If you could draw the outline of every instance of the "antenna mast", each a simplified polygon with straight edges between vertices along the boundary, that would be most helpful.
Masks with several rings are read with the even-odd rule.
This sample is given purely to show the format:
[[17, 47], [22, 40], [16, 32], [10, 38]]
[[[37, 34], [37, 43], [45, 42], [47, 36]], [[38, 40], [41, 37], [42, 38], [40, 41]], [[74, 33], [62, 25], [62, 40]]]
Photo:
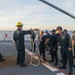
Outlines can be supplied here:
[[65, 14], [74, 19], [75, 19], [75, 16], [69, 13], [58, 7], [44, 0], [38, 0], [48, 5], [61, 12]]

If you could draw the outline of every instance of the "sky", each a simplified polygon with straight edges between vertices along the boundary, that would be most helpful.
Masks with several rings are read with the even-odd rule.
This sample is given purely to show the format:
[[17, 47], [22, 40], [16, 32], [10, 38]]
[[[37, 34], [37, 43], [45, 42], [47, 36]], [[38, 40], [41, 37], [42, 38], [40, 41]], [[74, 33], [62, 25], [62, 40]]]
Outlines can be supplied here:
[[[0, 30], [15, 30], [16, 28], [16, 26], [15, 26], [18, 21], [19, 23], [19, 21], [23, 23], [24, 27], [23, 26], [24, 31], [26, 28], [26, 30], [32, 28], [38, 28], [42, 30], [48, 30], [46, 29], [50, 30], [54, 29], [58, 26], [62, 26], [64, 28], [62, 29], [75, 30], [75, 19], [73, 19], [70, 17], [55, 9], [43, 3], [38, 0], [0, 0]], [[55, 5], [75, 16], [75, 0], [45, 0]]]

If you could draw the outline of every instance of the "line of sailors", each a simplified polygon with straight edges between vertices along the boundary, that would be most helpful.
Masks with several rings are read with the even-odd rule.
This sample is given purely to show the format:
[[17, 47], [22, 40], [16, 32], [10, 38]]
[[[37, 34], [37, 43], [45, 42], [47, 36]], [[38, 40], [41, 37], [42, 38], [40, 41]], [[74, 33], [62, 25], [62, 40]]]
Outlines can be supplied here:
[[49, 49], [51, 57], [51, 60], [48, 62], [55, 62], [55, 64], [53, 65], [57, 66], [58, 64], [58, 56], [57, 52], [58, 50], [58, 46], [60, 46], [60, 51], [62, 60], [61, 61], [63, 65], [60, 67], [58, 68], [62, 69], [66, 69], [67, 61], [68, 59], [69, 65], [69, 69], [70, 67], [68, 75], [72, 75], [73, 69], [73, 56], [72, 47], [72, 43], [73, 40], [74, 47], [74, 59], [75, 57], [75, 40], [74, 41], [73, 39], [75, 39], [75, 37], [74, 35], [72, 36], [72, 41], [70, 36], [69, 34], [68, 34], [66, 29], [65, 28], [62, 32], [62, 27], [58, 26], [55, 31], [55, 29], [54, 29], [51, 31], [52, 35], [49, 34], [47, 30], [46, 33], [46, 35], [42, 35], [45, 33], [42, 31], [41, 30], [40, 36], [41, 38], [39, 46], [40, 53], [40, 57], [42, 55], [43, 56], [43, 60], [47, 61], [47, 59], [45, 57], [45, 50], [48, 49]]

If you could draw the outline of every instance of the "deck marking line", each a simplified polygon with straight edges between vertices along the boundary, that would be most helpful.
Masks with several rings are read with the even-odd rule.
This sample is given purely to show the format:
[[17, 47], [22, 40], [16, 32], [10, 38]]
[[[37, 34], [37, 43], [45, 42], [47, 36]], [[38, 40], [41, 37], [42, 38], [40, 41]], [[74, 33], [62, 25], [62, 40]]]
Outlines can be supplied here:
[[65, 75], [67, 74], [61, 73], [56, 74], [59, 75]]
[[[42, 65], [43, 65], [47, 68], [53, 72], [56, 71], [58, 71], [58, 69], [52, 67], [47, 63], [42, 63]], [[32, 53], [26, 49], [24, 50], [30, 55], [32, 55]], [[37, 59], [37, 57], [35, 57], [33, 58]], [[35, 55], [35, 54], [34, 53], [34, 55]]]
[[58, 71], [58, 69], [56, 69], [44, 63], [42, 63], [43, 65], [53, 72]]

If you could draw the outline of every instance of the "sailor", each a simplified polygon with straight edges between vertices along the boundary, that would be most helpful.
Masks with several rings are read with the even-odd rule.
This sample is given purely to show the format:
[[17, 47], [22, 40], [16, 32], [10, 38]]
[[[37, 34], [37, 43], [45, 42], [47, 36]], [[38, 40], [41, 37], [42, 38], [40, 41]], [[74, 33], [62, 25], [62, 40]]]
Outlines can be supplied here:
[[47, 31], [49, 30], [44, 31], [46, 32], [46, 35], [50, 35], [51, 34]]
[[17, 54], [17, 64], [20, 64], [20, 67], [26, 67], [28, 65], [24, 64], [25, 58], [25, 50], [24, 39], [24, 35], [29, 34], [31, 34], [31, 31], [29, 29], [28, 31], [22, 30], [23, 26], [24, 25], [20, 22], [16, 22], [18, 23], [16, 24], [17, 30], [15, 31], [13, 35], [13, 39], [15, 43], [16, 48], [18, 53]]
[[72, 44], [74, 51], [74, 59], [75, 57], [75, 32], [74, 30], [72, 37]]
[[45, 47], [44, 42], [45, 44], [45, 38], [44, 40], [43, 33], [45, 32], [41, 31], [40, 32], [40, 42], [39, 46], [40, 56], [43, 55], [43, 60], [47, 61], [45, 57]]
[[64, 34], [62, 31], [62, 27], [58, 26], [57, 29], [57, 30], [59, 33], [59, 35], [58, 40], [61, 47], [61, 53], [63, 66], [59, 67], [61, 69], [66, 69], [67, 59], [69, 61], [69, 65], [70, 69], [68, 75], [72, 75], [73, 69], [72, 70], [73, 64], [73, 58], [72, 47], [72, 43], [70, 35], [68, 33]]
[[50, 32], [52, 33], [52, 37], [50, 39], [50, 50], [51, 60], [48, 62], [54, 62], [54, 58], [55, 60], [55, 64], [53, 65], [57, 66], [58, 62], [57, 49], [58, 51], [58, 42], [56, 38], [56, 33], [55, 35], [56, 30], [54, 29]]
[[54, 29], [50, 32], [52, 32], [52, 35], [47, 35], [43, 37], [46, 39], [50, 39], [45, 41], [48, 42], [49, 41], [50, 46], [49, 50], [50, 48], [51, 60], [48, 62], [54, 62], [54, 58], [55, 60], [55, 65], [54, 63], [55, 67], [58, 63], [57, 48], [58, 46], [58, 41], [55, 34], [56, 30]]
[[[44, 39], [46, 40], [45, 45], [45, 49], [48, 50], [49, 50], [50, 45], [49, 41], [50, 43], [50, 39], [48, 38]], [[47, 30], [45, 31], [47, 36], [51, 34], [47, 31], [49, 30]]]
[[31, 52], [33, 48], [34, 49], [33, 52], [35, 52], [36, 46], [36, 44], [35, 39], [36, 35], [34, 31], [34, 29], [33, 31], [31, 27], [30, 31], [31, 30], [30, 38], [31, 44], [31, 50], [30, 50]]

